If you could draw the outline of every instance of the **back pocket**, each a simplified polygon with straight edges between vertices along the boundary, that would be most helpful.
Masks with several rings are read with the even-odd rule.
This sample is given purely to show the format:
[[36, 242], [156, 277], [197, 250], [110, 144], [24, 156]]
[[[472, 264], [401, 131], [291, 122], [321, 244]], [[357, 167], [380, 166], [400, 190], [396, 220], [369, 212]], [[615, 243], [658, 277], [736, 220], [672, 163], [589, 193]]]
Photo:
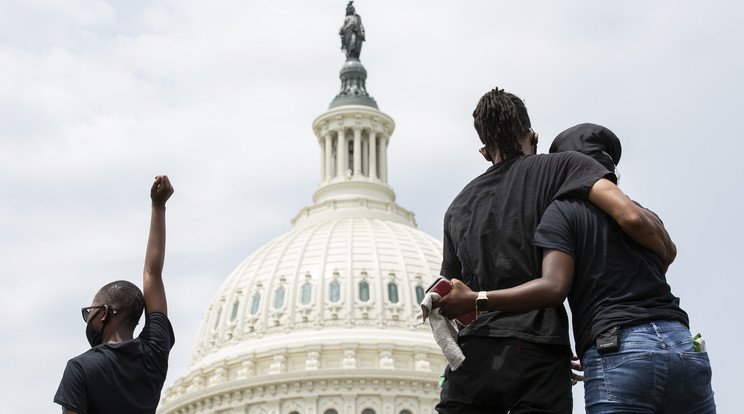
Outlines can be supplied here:
[[678, 354], [681, 360], [684, 371], [685, 379], [685, 390], [687, 394], [698, 397], [708, 397], [712, 392], [712, 388], [711, 384], [712, 372], [709, 359], [707, 352], [680, 352]]

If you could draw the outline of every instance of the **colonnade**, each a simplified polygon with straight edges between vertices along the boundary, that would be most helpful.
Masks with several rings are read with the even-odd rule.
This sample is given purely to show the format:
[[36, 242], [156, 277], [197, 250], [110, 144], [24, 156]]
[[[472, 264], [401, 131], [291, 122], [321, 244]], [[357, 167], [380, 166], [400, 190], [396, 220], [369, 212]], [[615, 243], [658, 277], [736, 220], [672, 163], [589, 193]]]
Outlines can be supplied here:
[[321, 183], [351, 179], [358, 179], [365, 178], [387, 183], [387, 149], [389, 141], [389, 136], [382, 125], [378, 122], [361, 122], [361, 114], [356, 114], [356, 125], [346, 126], [343, 121], [347, 117], [338, 116], [334, 123], [322, 122], [322, 128], [316, 131], [319, 140], [321, 161], [320, 178]]

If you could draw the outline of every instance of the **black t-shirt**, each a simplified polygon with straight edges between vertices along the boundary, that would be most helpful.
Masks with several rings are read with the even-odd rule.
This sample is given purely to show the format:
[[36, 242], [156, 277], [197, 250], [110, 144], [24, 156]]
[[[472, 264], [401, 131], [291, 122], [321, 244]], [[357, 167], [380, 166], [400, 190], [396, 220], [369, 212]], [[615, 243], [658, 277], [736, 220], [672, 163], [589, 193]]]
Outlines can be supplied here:
[[627, 326], [655, 320], [674, 320], [689, 326], [687, 314], [679, 307], [679, 299], [673, 295], [662, 270], [661, 260], [655, 253], [640, 246], [624, 233], [617, 223], [594, 205], [585, 201], [576, 199], [556, 200], [547, 209], [537, 230], [534, 242], [539, 247], [562, 251], [572, 256], [575, 261], [574, 280], [568, 296], [571, 309], [577, 354], [580, 358], [593, 344], [594, 340], [599, 333], [615, 326]]
[[146, 324], [137, 339], [115, 344], [104, 344], [96, 346], [84, 353], [68, 361], [60, 385], [54, 398], [54, 402], [79, 414], [110, 414], [155, 413], [166, 376], [168, 364], [168, 356], [175, 340], [170, 321], [163, 313], [153, 312], [146, 316]]
[[[590, 189], [599, 179], [614, 176], [592, 158], [576, 152], [519, 156], [497, 163], [467, 185], [454, 200], [445, 214], [443, 258], [441, 273], [445, 278], [459, 278], [474, 291], [509, 288], [539, 277], [541, 273], [541, 251], [532, 244], [534, 233], [546, 208], [557, 197], [572, 196], [586, 198]], [[568, 322], [564, 307], [519, 313], [491, 312], [480, 317], [461, 331], [460, 335], [500, 337], [513, 337], [537, 343], [568, 345]]]

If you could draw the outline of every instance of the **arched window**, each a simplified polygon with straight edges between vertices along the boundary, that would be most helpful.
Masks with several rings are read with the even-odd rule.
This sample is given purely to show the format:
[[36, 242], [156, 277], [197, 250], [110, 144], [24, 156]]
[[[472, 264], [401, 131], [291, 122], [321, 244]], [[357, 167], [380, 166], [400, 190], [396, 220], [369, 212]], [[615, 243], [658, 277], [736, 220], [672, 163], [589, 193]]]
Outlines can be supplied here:
[[364, 302], [368, 302], [370, 297], [369, 292], [369, 286], [368, 282], [364, 281], [363, 281], [359, 283], [359, 297], [360, 301]]
[[340, 285], [338, 281], [334, 280], [334, 281], [330, 283], [330, 287], [329, 298], [331, 302], [335, 303], [339, 301], [340, 299]]
[[220, 307], [218, 310], [217, 316], [215, 320], [215, 323], [213, 329], [216, 330], [217, 330], [221, 317], [222, 310], [222, 306], [220, 306]]
[[275, 293], [275, 297], [274, 308], [276, 309], [281, 309], [284, 303], [284, 296], [285, 292], [284, 287], [280, 287], [276, 289]]
[[293, 411], [288, 414], [301, 414], [297, 411]]
[[231, 322], [235, 320], [237, 316], [239, 305], [239, 300], [236, 300], [233, 305], [232, 311], [230, 319]]
[[251, 312], [250, 310], [251, 315], [256, 315], [258, 311], [260, 302], [260, 293], [255, 293], [252, 299], [251, 308]]
[[412, 412], [408, 410], [401, 410], [399, 414], [412, 414]]
[[416, 294], [417, 303], [420, 304], [423, 300], [425, 295], [424, 288], [421, 286], [416, 286], [415, 290]]
[[301, 291], [301, 304], [305, 305], [309, 304], [311, 300], [312, 286], [310, 283], [306, 283], [302, 286]]
[[361, 414], [376, 414], [374, 410], [369, 408], [367, 408], [363, 410]]
[[325, 410], [323, 414], [338, 414], [338, 412], [334, 409], [327, 409], [329, 410]]
[[392, 282], [388, 284], [388, 297], [390, 302], [393, 303], [398, 303], [399, 300], [398, 295], [398, 289], [396, 284]]

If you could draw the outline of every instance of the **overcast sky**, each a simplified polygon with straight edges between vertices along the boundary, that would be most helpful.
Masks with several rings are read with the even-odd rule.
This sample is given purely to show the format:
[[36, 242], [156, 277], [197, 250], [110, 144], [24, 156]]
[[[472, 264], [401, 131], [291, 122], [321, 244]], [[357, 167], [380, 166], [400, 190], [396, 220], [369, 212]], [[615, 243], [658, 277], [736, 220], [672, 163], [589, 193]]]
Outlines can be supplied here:
[[[0, 396], [4, 412], [59, 413], [52, 400], [67, 360], [88, 348], [79, 311], [106, 282], [124, 278], [140, 284], [149, 220], [149, 188], [155, 174], [169, 174], [176, 190], [168, 209], [168, 240], [165, 280], [176, 338], [166, 388], [185, 372], [201, 317], [221, 282], [254, 250], [291, 229], [290, 219], [311, 201], [319, 179], [319, 146], [310, 126], [339, 91], [338, 71], [344, 61], [337, 32], [343, 21], [346, 0], [201, 1], [2, 0], [0, 6], [0, 326]], [[481, 94], [497, 85], [524, 98], [540, 139], [539, 152], [545, 152], [556, 133], [579, 122], [601, 123], [616, 132], [624, 144], [619, 187], [662, 217], [679, 251], [667, 277], [691, 320], [691, 329], [707, 337], [719, 412], [740, 410], [741, 296], [743, 271], [736, 261], [741, 251], [741, 156], [744, 148], [739, 123], [744, 86], [743, 3], [736, 1], [626, 1], [620, 2], [356, 0], [368, 36], [360, 57], [368, 72], [367, 90], [397, 123], [389, 146], [389, 181], [401, 206], [414, 211], [420, 229], [440, 239], [443, 212], [462, 186], [488, 167], [477, 152], [479, 141], [472, 127], [472, 112]], [[583, 412], [583, 400], [575, 400], [577, 414]]]

